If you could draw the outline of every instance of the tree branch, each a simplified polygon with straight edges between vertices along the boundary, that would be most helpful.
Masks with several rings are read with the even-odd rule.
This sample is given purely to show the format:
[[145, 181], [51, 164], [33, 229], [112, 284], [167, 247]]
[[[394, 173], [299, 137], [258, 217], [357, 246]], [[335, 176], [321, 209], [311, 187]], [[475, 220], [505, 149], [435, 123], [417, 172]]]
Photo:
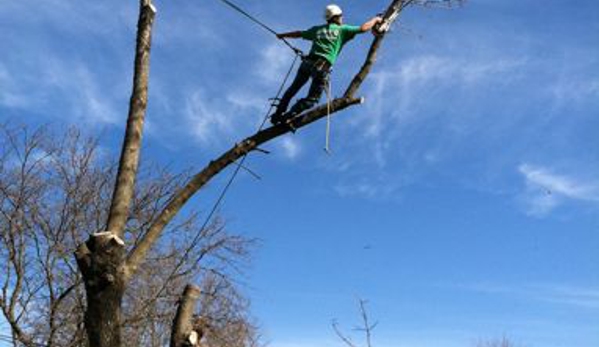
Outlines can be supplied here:
[[148, 92], [149, 68], [152, 28], [156, 11], [150, 0], [141, 0], [140, 5], [140, 13], [138, 25], [133, 88], [130, 104], [127, 125], [113, 197], [107, 222], [107, 229], [123, 239], [123, 232], [127, 218], [134, 189], [139, 162], [144, 120], [147, 106]]

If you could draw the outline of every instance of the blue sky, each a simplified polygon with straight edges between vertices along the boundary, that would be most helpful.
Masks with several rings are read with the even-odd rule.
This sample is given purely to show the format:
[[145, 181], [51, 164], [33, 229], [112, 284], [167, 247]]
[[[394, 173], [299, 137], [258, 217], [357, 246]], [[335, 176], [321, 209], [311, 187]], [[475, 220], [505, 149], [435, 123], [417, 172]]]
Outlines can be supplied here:
[[[464, 8], [449, 10], [408, 9], [381, 50], [378, 64], [360, 93], [368, 101], [333, 118], [331, 157], [324, 154], [325, 125], [323, 121], [266, 146], [272, 155], [251, 155], [248, 165], [263, 177], [260, 182], [241, 174], [220, 211], [234, 231], [263, 239], [246, 282], [254, 310], [272, 347], [324, 347], [341, 345], [329, 326], [333, 318], [348, 330], [358, 321], [357, 298], [367, 299], [372, 318], [379, 322], [374, 339], [375, 347], [439, 347], [472, 346], [475, 340], [506, 335], [527, 347], [595, 347], [599, 345], [599, 135], [599, 5], [594, 1], [471, 0]], [[264, 31], [216, 1], [155, 1], [158, 11], [154, 35], [150, 95], [143, 159], [179, 167], [200, 167], [241, 138], [254, 132], [293, 57], [286, 48]], [[76, 125], [102, 135], [103, 148], [115, 154], [120, 146], [130, 90], [137, 3], [112, 0], [85, 3], [72, 0], [2, 0], [0, 8], [0, 121], [13, 120], [29, 124]], [[238, 0], [239, 4], [281, 32], [319, 24], [324, 1], [299, 2], [266, 0], [253, 2]], [[334, 70], [333, 91], [339, 96], [362, 60], [371, 38], [365, 34], [347, 46]], [[347, 22], [359, 23], [388, 4], [378, 1], [337, 1], [345, 9]], [[193, 199], [193, 208], [207, 211], [225, 176]]]

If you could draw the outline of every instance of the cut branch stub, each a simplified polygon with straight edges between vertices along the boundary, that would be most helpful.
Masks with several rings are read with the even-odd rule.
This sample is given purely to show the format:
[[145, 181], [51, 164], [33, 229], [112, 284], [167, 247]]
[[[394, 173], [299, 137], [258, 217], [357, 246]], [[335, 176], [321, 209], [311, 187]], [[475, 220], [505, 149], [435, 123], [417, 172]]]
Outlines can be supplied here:
[[192, 285], [187, 285], [179, 301], [179, 305], [173, 323], [170, 347], [192, 347], [199, 346], [199, 342], [205, 333], [202, 330], [197, 328], [194, 324], [193, 317], [196, 303], [202, 293], [199, 287]]
[[124, 242], [112, 232], [94, 233], [85, 244], [80, 245], [75, 253], [76, 258], [85, 283], [87, 299], [87, 308], [85, 314], [85, 324], [90, 347], [109, 347], [121, 345], [121, 322], [121, 304], [125, 287], [124, 276], [122, 271], [125, 252]]
[[75, 253], [76, 258], [83, 275], [86, 286], [91, 288], [117, 285], [117, 279], [122, 277], [121, 272], [125, 250], [124, 243], [120, 238], [111, 232], [106, 232], [96, 233], [91, 236], [86, 243], [79, 246]]

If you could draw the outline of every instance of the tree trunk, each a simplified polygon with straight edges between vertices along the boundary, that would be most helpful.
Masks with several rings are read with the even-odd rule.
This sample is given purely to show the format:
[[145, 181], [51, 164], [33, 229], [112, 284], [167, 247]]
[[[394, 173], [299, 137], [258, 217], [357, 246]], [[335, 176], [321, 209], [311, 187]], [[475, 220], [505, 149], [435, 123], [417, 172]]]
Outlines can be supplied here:
[[76, 252], [76, 258], [84, 280], [87, 297], [87, 306], [85, 314], [85, 325], [90, 347], [121, 347], [121, 306], [125, 285], [123, 267], [125, 249], [123, 241], [110, 232], [105, 232], [92, 235], [86, 243], [81, 245]]
[[84, 244], [80, 245], [75, 255], [86, 286], [87, 306], [85, 314], [85, 325], [88, 337], [89, 347], [121, 347], [121, 306], [127, 278], [124, 264], [125, 248], [122, 240], [132, 198], [138, 169], [144, 121], [147, 104], [150, 53], [152, 28], [156, 12], [151, 0], [140, 0], [133, 87], [126, 130], [112, 202], [107, 223], [107, 232], [95, 234]]

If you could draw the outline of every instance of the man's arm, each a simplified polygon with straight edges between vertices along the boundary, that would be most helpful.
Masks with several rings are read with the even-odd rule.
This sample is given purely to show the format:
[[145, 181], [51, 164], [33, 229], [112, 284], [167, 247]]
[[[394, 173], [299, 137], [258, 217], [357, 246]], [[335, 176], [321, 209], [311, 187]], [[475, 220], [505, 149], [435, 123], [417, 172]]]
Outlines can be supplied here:
[[289, 32], [276, 34], [279, 39], [290, 38], [301, 38], [302, 36], [302, 31], [293, 31]]
[[369, 31], [374, 28], [375, 25], [382, 22], [383, 21], [381, 17], [377, 16], [371, 19], [360, 26], [360, 31], [363, 33]]

